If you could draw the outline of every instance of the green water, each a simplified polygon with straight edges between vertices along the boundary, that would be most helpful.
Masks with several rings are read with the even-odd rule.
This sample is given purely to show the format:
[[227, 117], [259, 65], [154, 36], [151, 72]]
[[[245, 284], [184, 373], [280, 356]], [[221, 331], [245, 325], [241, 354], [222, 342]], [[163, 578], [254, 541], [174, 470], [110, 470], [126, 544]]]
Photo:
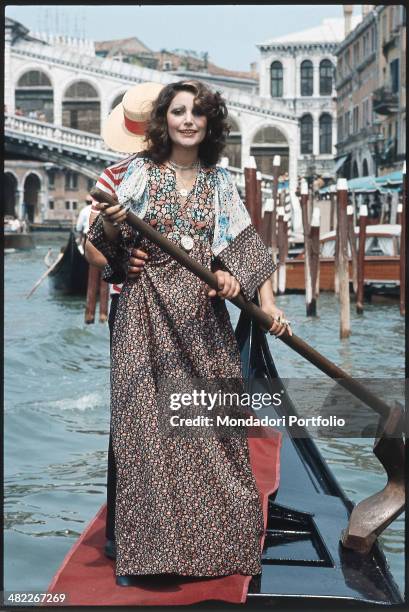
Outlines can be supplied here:
[[[24, 296], [44, 271], [43, 259], [49, 246], [57, 253], [66, 240], [66, 234], [36, 236], [37, 248], [32, 251], [7, 254], [5, 261], [5, 590], [44, 591], [68, 550], [105, 500], [106, 462], [109, 422], [109, 338], [107, 324], [88, 325], [84, 324], [84, 299], [53, 297], [45, 281], [28, 301]], [[319, 301], [319, 318], [306, 319], [303, 295], [281, 296], [277, 302], [292, 321], [296, 333], [348, 372], [363, 377], [403, 377], [404, 357], [404, 323], [397, 304], [368, 305], [362, 318], [352, 313], [353, 334], [349, 340], [339, 341], [337, 301], [332, 294], [323, 294]], [[372, 453], [370, 439], [331, 439], [317, 443], [348, 496], [356, 502], [381, 489], [386, 482], [384, 471]], [[402, 591], [404, 582], [404, 519], [401, 515], [380, 538], [393, 574]], [[270, 345], [279, 373], [283, 378], [321, 377], [319, 372], [278, 340], [270, 339]], [[231, 306], [232, 321], [237, 321], [238, 310]]]

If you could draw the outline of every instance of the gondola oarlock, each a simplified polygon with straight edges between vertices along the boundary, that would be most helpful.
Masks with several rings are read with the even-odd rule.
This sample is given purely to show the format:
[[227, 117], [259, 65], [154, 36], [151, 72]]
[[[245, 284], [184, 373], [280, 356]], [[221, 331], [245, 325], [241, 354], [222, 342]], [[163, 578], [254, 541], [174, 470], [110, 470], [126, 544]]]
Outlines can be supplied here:
[[[392, 408], [368, 389], [314, 349], [299, 337], [286, 332], [280, 337], [282, 341], [369, 406], [381, 416], [377, 446], [382, 439], [389, 438], [393, 448], [400, 443], [403, 435], [403, 409], [399, 406]], [[131, 211], [128, 211], [126, 219], [129, 224], [214, 289], [218, 290], [217, 277], [209, 270], [187, 255], [185, 251], [170, 241]], [[403, 511], [396, 499], [400, 497], [392, 494], [392, 498], [387, 497], [383, 506], [381, 516], [378, 515], [376, 503], [380, 500], [374, 495], [366, 501], [376, 519], [372, 523], [371, 532], [376, 537]], [[272, 317], [263, 312], [255, 303], [246, 300], [240, 293], [236, 298], [231, 299], [232, 303], [245, 312], [258, 324], [265, 330], [269, 330], [273, 324]], [[119, 204], [117, 200], [101, 190], [94, 188], [90, 193], [93, 198], [99, 202], [115, 206]], [[359, 552], [362, 548], [361, 538], [368, 538], [367, 530], [364, 528], [356, 534], [357, 538], [344, 538], [346, 545]], [[396, 455], [400, 453], [395, 448], [393, 452], [387, 452], [383, 458], [382, 463], [388, 475], [394, 472]], [[401, 417], [398, 421], [391, 438], [391, 432], [388, 428], [389, 420], [397, 411], [401, 413]], [[363, 524], [366, 519], [360, 520], [360, 512], [357, 506], [358, 524]], [[393, 493], [393, 487], [386, 493]]]

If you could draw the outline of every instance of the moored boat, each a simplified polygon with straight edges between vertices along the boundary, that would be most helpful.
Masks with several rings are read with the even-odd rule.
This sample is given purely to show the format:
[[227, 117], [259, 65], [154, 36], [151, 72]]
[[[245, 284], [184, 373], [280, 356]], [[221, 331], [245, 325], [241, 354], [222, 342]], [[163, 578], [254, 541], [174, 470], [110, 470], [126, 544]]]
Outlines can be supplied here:
[[23, 232], [24, 233], [4, 232], [4, 248], [6, 249], [27, 250], [35, 248], [34, 238], [31, 233]]
[[88, 269], [88, 263], [83, 255], [80, 251], [76, 241], [74, 233], [70, 232], [68, 242], [64, 250], [63, 256], [53, 271], [48, 275], [50, 287], [56, 292], [67, 295], [76, 295], [85, 296], [87, 291]]
[[[399, 270], [400, 262], [399, 251], [400, 225], [383, 224], [379, 225], [368, 225], [366, 229], [365, 262], [365, 289], [370, 292], [398, 294], [400, 282]], [[320, 291], [334, 291], [334, 275], [335, 230], [325, 234], [320, 240], [321, 245], [319, 275]], [[303, 292], [305, 287], [304, 270], [304, 259], [303, 254], [286, 261], [286, 291]], [[352, 283], [352, 263], [350, 259], [349, 264], [349, 276]], [[355, 226], [355, 235], [359, 236], [359, 228]]]
[[34, 232], [70, 232], [73, 226], [72, 221], [62, 220], [58, 221], [58, 220], [53, 221], [49, 220], [46, 220], [40, 223], [32, 222], [28, 225], [30, 225], [30, 230]]
[[[280, 483], [277, 491], [268, 497], [267, 526], [262, 555], [262, 574], [251, 579], [246, 600], [249, 604], [305, 603], [321, 606], [323, 601], [341, 603], [345, 605], [359, 604], [388, 605], [402, 603], [402, 598], [379, 546], [375, 544], [369, 554], [363, 555], [344, 548], [340, 543], [341, 529], [346, 528], [353, 505], [344, 493], [326, 464], [311, 437], [293, 438], [284, 426], [280, 430], [283, 435], [280, 462]], [[214, 589], [214, 581], [188, 580], [158, 577], [156, 583], [148, 583], [146, 587], [119, 587], [115, 582], [113, 561], [103, 557], [104, 537], [104, 509], [101, 509], [67, 556], [48, 589], [53, 594], [64, 592], [77, 605], [184, 605], [201, 601], [219, 599], [230, 601], [225, 591]], [[250, 393], [271, 392], [282, 384], [272, 359], [264, 333], [242, 313], [236, 329], [236, 335], [241, 354], [244, 375]], [[279, 418], [285, 415], [296, 415], [296, 410], [288, 398], [278, 407], [269, 409], [269, 416]]]

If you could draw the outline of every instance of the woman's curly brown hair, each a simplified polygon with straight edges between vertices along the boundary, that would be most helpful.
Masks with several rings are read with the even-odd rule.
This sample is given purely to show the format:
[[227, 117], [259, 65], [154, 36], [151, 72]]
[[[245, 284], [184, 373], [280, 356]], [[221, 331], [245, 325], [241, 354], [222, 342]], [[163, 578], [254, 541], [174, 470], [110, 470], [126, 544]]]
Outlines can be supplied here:
[[180, 81], [165, 86], [154, 103], [145, 134], [148, 144], [145, 154], [158, 163], [162, 163], [170, 156], [172, 144], [168, 134], [166, 115], [172, 99], [181, 91], [187, 91], [193, 93], [195, 97], [194, 104], [207, 118], [207, 131], [204, 140], [200, 143], [198, 154], [204, 165], [210, 166], [214, 165], [219, 161], [220, 155], [226, 143], [226, 138], [229, 134], [230, 128], [226, 120], [228, 112], [224, 101], [219, 92], [214, 93], [200, 81]]

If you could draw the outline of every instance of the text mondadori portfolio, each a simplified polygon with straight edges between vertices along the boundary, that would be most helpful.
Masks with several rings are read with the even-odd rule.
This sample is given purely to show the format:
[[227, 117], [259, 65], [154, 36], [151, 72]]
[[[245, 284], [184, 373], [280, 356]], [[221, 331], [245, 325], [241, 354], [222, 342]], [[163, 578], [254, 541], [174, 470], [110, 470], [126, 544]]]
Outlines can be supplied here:
[[175, 414], [170, 417], [170, 425], [174, 427], [252, 427], [262, 426], [279, 427], [341, 427], [345, 426], [345, 420], [332, 415], [327, 417], [316, 416], [304, 418], [292, 415], [275, 418], [265, 416], [260, 418], [251, 415], [247, 417], [234, 417], [227, 415], [218, 415], [214, 417], [199, 415], [195, 417], [185, 417]]

